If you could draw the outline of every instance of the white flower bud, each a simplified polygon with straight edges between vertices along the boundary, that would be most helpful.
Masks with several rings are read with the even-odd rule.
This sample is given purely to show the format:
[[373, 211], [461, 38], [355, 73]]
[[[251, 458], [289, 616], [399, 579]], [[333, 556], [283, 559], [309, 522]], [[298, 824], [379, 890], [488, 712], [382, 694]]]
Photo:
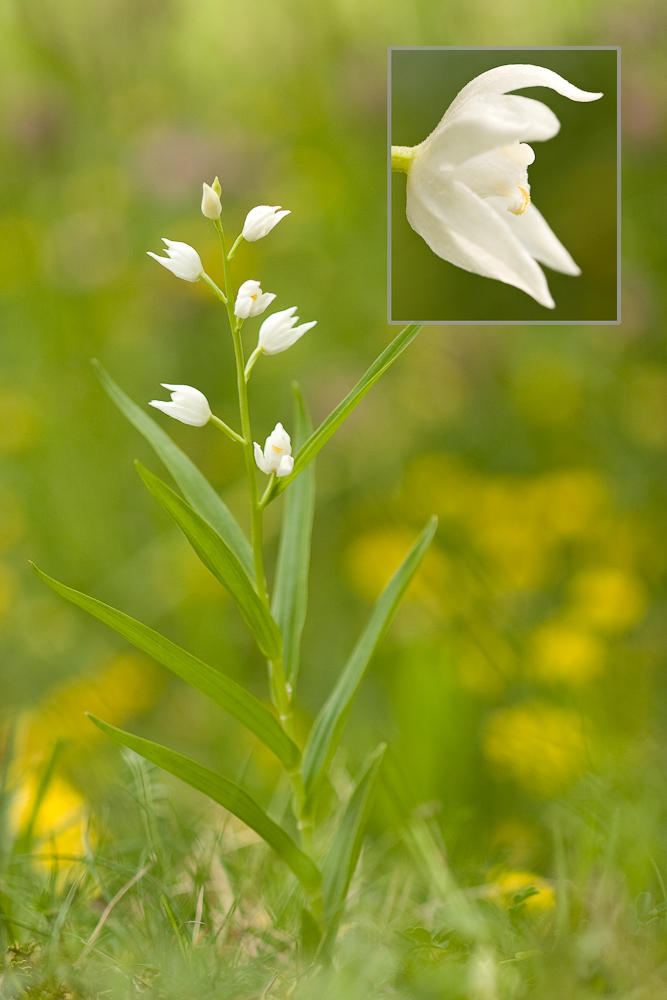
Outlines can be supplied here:
[[176, 276], [185, 280], [192, 282], [198, 281], [204, 269], [202, 262], [196, 250], [188, 244], [163, 238], [163, 242], [167, 248], [167, 257], [163, 257], [151, 252], [146, 253], [169, 270]]
[[281, 210], [281, 206], [257, 206], [248, 213], [245, 220], [242, 232], [243, 238], [248, 242], [255, 241], [266, 236], [277, 224], [280, 220], [290, 213], [290, 210]]
[[291, 440], [281, 423], [277, 423], [272, 433], [266, 440], [263, 452], [259, 443], [254, 442], [254, 451], [256, 464], [261, 471], [268, 475], [274, 474], [278, 477], [283, 477], [291, 474], [294, 464], [294, 460], [291, 456]]
[[234, 308], [234, 312], [237, 317], [244, 319], [251, 317], [257, 316], [263, 313], [276, 296], [274, 293], [263, 293], [259, 282], [253, 279], [249, 279], [242, 284], [238, 291]]
[[149, 404], [177, 420], [192, 426], [204, 426], [211, 418], [211, 410], [207, 399], [203, 393], [196, 388], [186, 385], [178, 385], [162, 383], [163, 387], [170, 390], [171, 398], [170, 402], [151, 400]]
[[213, 221], [217, 220], [221, 216], [222, 208], [220, 197], [213, 187], [204, 182], [203, 185], [203, 192], [201, 206], [202, 214], [207, 218]]
[[258, 345], [264, 353], [271, 355], [279, 353], [289, 348], [309, 330], [316, 325], [317, 321], [313, 321], [295, 327], [300, 317], [294, 315], [298, 307], [294, 306], [284, 310], [274, 313], [263, 322], [260, 328]]

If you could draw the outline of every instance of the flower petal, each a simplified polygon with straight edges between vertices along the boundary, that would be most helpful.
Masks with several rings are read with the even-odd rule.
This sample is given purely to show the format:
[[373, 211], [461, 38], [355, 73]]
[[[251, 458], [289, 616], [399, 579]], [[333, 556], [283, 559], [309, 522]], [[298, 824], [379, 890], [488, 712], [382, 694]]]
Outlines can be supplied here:
[[582, 272], [569, 253], [556, 236], [537, 208], [531, 203], [523, 214], [518, 216], [506, 211], [506, 201], [490, 197], [487, 202], [507, 223], [514, 234], [533, 257], [554, 270], [570, 275], [577, 276]]
[[553, 308], [554, 304], [543, 272], [507, 224], [494, 210], [462, 183], [450, 179], [441, 172], [430, 170], [417, 160], [407, 178], [407, 215], [410, 225], [440, 257], [468, 271], [508, 283], [524, 291], [545, 307]]
[[434, 131], [418, 148], [418, 156], [426, 154], [442, 167], [454, 167], [474, 156], [516, 142], [545, 141], [555, 136], [560, 128], [560, 122], [554, 113], [543, 103], [534, 99], [515, 96], [483, 95], [468, 102], [455, 113], [449, 108]]
[[506, 94], [514, 90], [538, 86], [545, 86], [572, 100], [580, 102], [590, 102], [603, 97], [602, 93], [585, 91], [578, 88], [553, 71], [546, 68], [530, 64], [511, 64], [493, 68], [476, 77], [461, 90], [448, 109], [448, 113], [453, 113], [463, 104], [483, 94]]

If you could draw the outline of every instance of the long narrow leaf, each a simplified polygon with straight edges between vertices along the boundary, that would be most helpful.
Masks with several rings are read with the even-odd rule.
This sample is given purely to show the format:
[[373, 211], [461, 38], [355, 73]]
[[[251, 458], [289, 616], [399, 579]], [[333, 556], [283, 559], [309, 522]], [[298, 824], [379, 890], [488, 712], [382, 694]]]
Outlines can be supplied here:
[[308, 892], [317, 889], [321, 881], [321, 874], [311, 859], [303, 853], [285, 830], [268, 817], [262, 808], [238, 785], [183, 755], [168, 748], [114, 727], [90, 715], [91, 720], [103, 731], [118, 743], [130, 749], [187, 783], [227, 809], [258, 834], [288, 865]]
[[273, 752], [289, 771], [293, 770], [298, 764], [300, 757], [299, 749], [284, 731], [277, 720], [261, 702], [237, 683], [144, 624], [94, 598], [66, 586], [34, 567], [39, 577], [57, 593], [115, 630], [140, 650], [153, 658], [211, 699], [244, 725]]
[[406, 326], [378, 357], [351, 391], [308, 439], [296, 456], [292, 474], [276, 483], [272, 493], [272, 499], [278, 496], [304, 469], [382, 375], [400, 355], [422, 329], [422, 324]]
[[338, 744], [352, 704], [374, 653], [387, 630], [402, 598], [418, 568], [437, 527], [437, 518], [433, 517], [426, 526], [410, 551], [387, 585], [375, 604], [370, 620], [358, 641], [335, 687], [314, 723], [304, 752], [303, 771], [305, 785], [308, 793], [312, 793], [326, 773]]
[[368, 816], [372, 802], [372, 795], [386, 745], [382, 743], [372, 754], [364, 766], [355, 788], [348, 802], [329, 852], [322, 868], [323, 881], [322, 890], [324, 913], [324, 922], [330, 934], [338, 922], [359, 857]]
[[[308, 579], [315, 494], [315, 466], [312, 462], [298, 478], [287, 493], [278, 554], [272, 612], [283, 637], [283, 660], [286, 679], [293, 689], [299, 669], [301, 636], [306, 618], [308, 595]], [[294, 389], [294, 415], [295, 439], [298, 447], [312, 430], [312, 425], [301, 394], [295, 384]]]
[[157, 477], [137, 462], [137, 468], [142, 479], [149, 490], [176, 522], [201, 560], [236, 601], [263, 654], [272, 661], [280, 657], [282, 644], [280, 632], [267, 607], [261, 600], [236, 556], [225, 542], [203, 518], [186, 502]]
[[92, 361], [95, 371], [105, 391], [123, 414], [145, 438], [169, 471], [190, 504], [215, 530], [224, 540], [237, 557], [249, 577], [253, 578], [253, 558], [251, 545], [227, 507], [208, 481], [190, 459], [157, 423], [125, 394], [96, 359]]

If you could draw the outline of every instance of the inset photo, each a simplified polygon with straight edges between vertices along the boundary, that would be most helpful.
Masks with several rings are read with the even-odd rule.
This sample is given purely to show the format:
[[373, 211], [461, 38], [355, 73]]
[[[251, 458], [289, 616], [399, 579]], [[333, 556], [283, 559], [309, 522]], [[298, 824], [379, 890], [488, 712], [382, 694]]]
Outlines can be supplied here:
[[390, 47], [388, 57], [388, 322], [443, 324], [616, 324], [620, 322], [620, 169], [618, 113], [620, 49], [616, 47], [500, 48]]

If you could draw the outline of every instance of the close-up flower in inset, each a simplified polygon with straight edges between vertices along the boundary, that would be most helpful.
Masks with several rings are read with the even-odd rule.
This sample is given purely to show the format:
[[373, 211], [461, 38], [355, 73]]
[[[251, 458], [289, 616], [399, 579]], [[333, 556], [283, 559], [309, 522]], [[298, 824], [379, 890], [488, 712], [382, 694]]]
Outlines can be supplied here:
[[192, 426], [204, 426], [211, 418], [211, 410], [206, 396], [196, 388], [186, 385], [170, 384], [162, 383], [163, 387], [170, 390], [171, 401], [150, 400], [149, 404], [175, 419]]
[[561, 127], [558, 118], [546, 105], [534, 99], [507, 94], [511, 91], [542, 85], [575, 102], [597, 101], [603, 94], [581, 90], [550, 69], [538, 66], [517, 64], [497, 67], [477, 76], [460, 91], [433, 132], [416, 147], [392, 146], [392, 169], [407, 173], [406, 213], [409, 224], [439, 257], [465, 270], [515, 286], [549, 309], [555, 305], [538, 261], [567, 275], [580, 275], [580, 269], [531, 200], [527, 169], [536, 157], [528, 142], [544, 141], [554, 137]]
[[284, 429], [280, 421], [266, 440], [263, 452], [259, 443], [254, 442], [254, 451], [256, 464], [261, 471], [268, 475], [274, 474], [278, 477], [283, 477], [291, 474], [294, 464], [294, 460], [291, 456], [291, 440], [289, 435]]
[[249, 243], [265, 237], [277, 225], [280, 220], [290, 214], [290, 210], [281, 210], [281, 206], [257, 206], [247, 214], [242, 231], [243, 238]]
[[294, 315], [298, 307], [294, 306], [274, 313], [263, 321], [259, 331], [258, 348], [265, 353], [270, 355], [279, 353], [289, 348], [309, 330], [316, 325], [317, 321], [313, 321], [296, 326], [300, 318]]
[[233, 313], [238, 317], [244, 319], [262, 314], [276, 297], [275, 293], [263, 293], [259, 281], [250, 279], [242, 283], [238, 290]]
[[162, 242], [166, 245], [168, 257], [159, 256], [151, 251], [146, 253], [161, 264], [179, 278], [192, 282], [198, 281], [204, 269], [202, 262], [196, 250], [186, 243], [163, 238]]

